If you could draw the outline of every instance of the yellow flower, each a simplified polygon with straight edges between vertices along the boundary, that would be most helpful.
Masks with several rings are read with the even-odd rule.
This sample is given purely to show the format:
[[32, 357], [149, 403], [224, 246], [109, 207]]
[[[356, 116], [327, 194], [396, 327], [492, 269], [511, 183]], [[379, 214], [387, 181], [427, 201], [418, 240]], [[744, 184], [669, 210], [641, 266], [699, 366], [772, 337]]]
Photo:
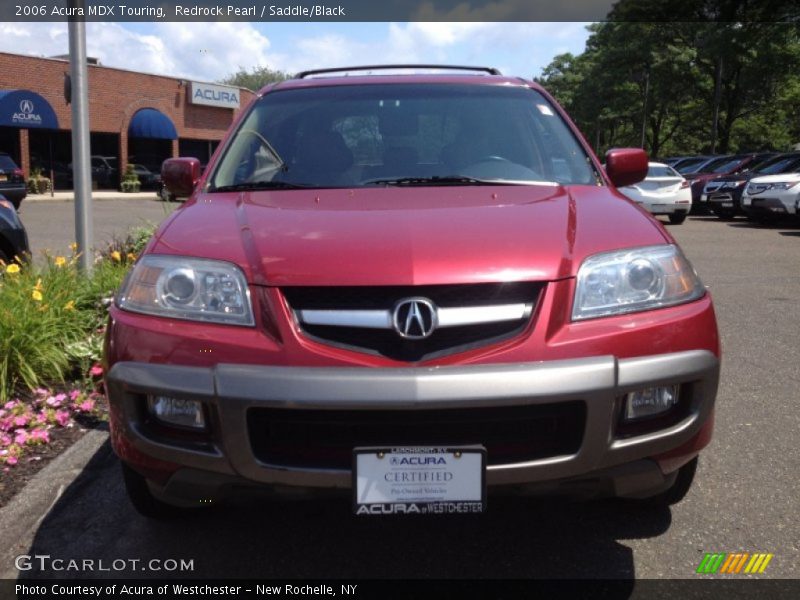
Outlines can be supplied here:
[[136, 255], [133, 253], [128, 253], [127, 256], [127, 260], [131, 262], [134, 262], [136, 259]]
[[70, 300], [64, 307], [64, 310], [71, 311], [75, 309], [74, 305], [74, 301]]
[[33, 300], [40, 302], [43, 300], [43, 296], [41, 292], [39, 290], [35, 289], [32, 292], [32, 296]]
[[21, 267], [17, 264], [11, 263], [13, 264], [9, 264], [6, 268], [6, 273], [12, 274], [19, 273]]
[[69, 246], [73, 253], [77, 251], [77, 243], [74, 242], [69, 245]]
[[57, 256], [54, 261], [54, 264], [58, 267], [62, 267], [66, 265], [67, 263], [66, 258], [62, 256]]
[[111, 253], [111, 257], [114, 261], [119, 262], [121, 261], [121, 255], [119, 251], [114, 251]]

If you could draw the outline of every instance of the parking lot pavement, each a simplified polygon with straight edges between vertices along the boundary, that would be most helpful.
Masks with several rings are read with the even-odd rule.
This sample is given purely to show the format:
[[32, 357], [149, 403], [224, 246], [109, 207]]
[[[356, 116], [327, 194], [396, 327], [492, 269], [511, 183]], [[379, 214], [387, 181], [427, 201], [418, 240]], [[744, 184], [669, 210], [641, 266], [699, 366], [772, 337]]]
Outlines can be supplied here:
[[764, 578], [797, 578], [800, 574], [800, 450], [797, 443], [800, 418], [798, 399], [800, 341], [800, 227], [760, 228], [744, 222], [724, 223], [712, 218], [691, 218], [681, 226], [670, 227], [715, 298], [724, 353], [714, 441], [701, 458], [697, 479], [687, 499], [671, 509], [652, 510], [630, 503], [608, 501], [585, 503], [490, 497], [489, 514], [478, 517], [454, 516], [443, 518], [359, 518], [350, 515], [349, 499], [286, 501], [240, 500], [235, 507], [222, 507], [173, 523], [151, 522], [135, 514], [125, 498], [118, 463], [106, 444], [43, 520], [27, 553], [63, 558], [141, 559], [193, 559], [194, 571], [169, 573], [134, 570], [88, 574], [32, 570], [22, 577], [151, 576], [213, 577], [254, 575], [273, 578], [432, 577], [529, 578], [533, 577], [692, 578], [705, 552], [762, 552], [775, 554]]
[[[41, 260], [43, 250], [47, 250], [52, 254], [65, 254], [69, 252], [69, 245], [75, 241], [75, 228], [74, 201], [55, 201], [42, 200], [22, 203], [19, 214], [28, 234], [30, 247], [35, 260]], [[166, 203], [156, 200], [153, 192], [153, 199], [136, 198], [130, 199], [97, 200], [93, 202], [93, 221], [95, 248], [101, 248], [116, 237], [124, 236], [130, 228], [151, 223], [159, 223], [180, 204]]]

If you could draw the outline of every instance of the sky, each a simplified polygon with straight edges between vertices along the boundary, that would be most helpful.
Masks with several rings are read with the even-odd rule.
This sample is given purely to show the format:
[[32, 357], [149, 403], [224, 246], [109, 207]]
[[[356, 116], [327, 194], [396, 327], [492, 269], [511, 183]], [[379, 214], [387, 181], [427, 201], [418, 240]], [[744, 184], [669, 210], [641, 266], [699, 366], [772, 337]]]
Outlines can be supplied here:
[[[491, 66], [498, 68], [505, 74], [530, 78], [538, 75], [554, 56], [565, 52], [582, 53], [587, 38], [586, 23], [569, 22], [551, 23], [468, 22], [334, 23], [253, 23], [231, 22], [197, 23], [175, 22], [143, 23], [102, 23], [87, 23], [87, 55], [101, 59], [102, 65], [203, 81], [217, 81], [238, 70], [264, 66], [292, 73], [307, 69], [388, 63], [425, 63]], [[39, 56], [53, 56], [68, 53], [68, 36], [66, 23], [0, 23], [0, 51]]]

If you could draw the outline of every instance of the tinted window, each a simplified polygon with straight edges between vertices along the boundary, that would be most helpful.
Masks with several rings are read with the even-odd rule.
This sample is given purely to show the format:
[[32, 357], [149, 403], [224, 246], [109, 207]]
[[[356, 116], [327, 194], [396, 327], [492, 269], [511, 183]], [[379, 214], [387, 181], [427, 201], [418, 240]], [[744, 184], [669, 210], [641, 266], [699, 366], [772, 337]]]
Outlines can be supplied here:
[[12, 171], [18, 167], [11, 158], [7, 155], [0, 155], [0, 168], [4, 171]]
[[777, 174], [797, 171], [800, 166], [800, 157], [793, 156], [791, 157], [780, 157], [759, 165], [754, 171], [759, 174]]
[[701, 172], [706, 173], [724, 173], [732, 169], [742, 161], [738, 158], [725, 157], [714, 160], [703, 166]]
[[[267, 94], [255, 104], [226, 149], [212, 180], [211, 188], [268, 181], [321, 187], [362, 186], [395, 179], [461, 176], [501, 181], [595, 184], [595, 180], [589, 159], [557, 112], [541, 94], [526, 87], [436, 84], [394, 84], [390, 85], [347, 85], [285, 90]], [[285, 163], [280, 169], [274, 153]]]
[[708, 159], [704, 158], [702, 159], [698, 159], [692, 160], [682, 164], [677, 168], [678, 172], [682, 174], [687, 173], [695, 172], [698, 167], [704, 163], [708, 162]]
[[681, 177], [675, 170], [668, 166], [649, 166], [647, 177]]

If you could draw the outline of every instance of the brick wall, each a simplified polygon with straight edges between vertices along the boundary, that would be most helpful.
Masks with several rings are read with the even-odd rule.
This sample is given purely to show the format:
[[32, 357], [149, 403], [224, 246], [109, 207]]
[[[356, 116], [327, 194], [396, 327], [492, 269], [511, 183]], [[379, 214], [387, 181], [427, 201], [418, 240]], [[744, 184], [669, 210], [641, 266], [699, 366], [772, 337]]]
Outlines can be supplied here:
[[[189, 87], [182, 79], [134, 72], [100, 66], [88, 65], [89, 93], [89, 121], [91, 131], [120, 134], [120, 157], [123, 168], [127, 157], [127, 131], [131, 118], [138, 109], [146, 107], [158, 109], [172, 120], [180, 138], [207, 140], [220, 140], [239, 111], [229, 109], [192, 105], [187, 97]], [[67, 130], [71, 128], [71, 108], [64, 102], [63, 91], [64, 73], [69, 73], [69, 62], [62, 60], [31, 57], [0, 52], [0, 89], [27, 89], [40, 94], [50, 103], [57, 115], [60, 129]], [[255, 95], [248, 90], [240, 90], [241, 109], [247, 106]], [[28, 151], [23, 151], [22, 168], [28, 173]]]

